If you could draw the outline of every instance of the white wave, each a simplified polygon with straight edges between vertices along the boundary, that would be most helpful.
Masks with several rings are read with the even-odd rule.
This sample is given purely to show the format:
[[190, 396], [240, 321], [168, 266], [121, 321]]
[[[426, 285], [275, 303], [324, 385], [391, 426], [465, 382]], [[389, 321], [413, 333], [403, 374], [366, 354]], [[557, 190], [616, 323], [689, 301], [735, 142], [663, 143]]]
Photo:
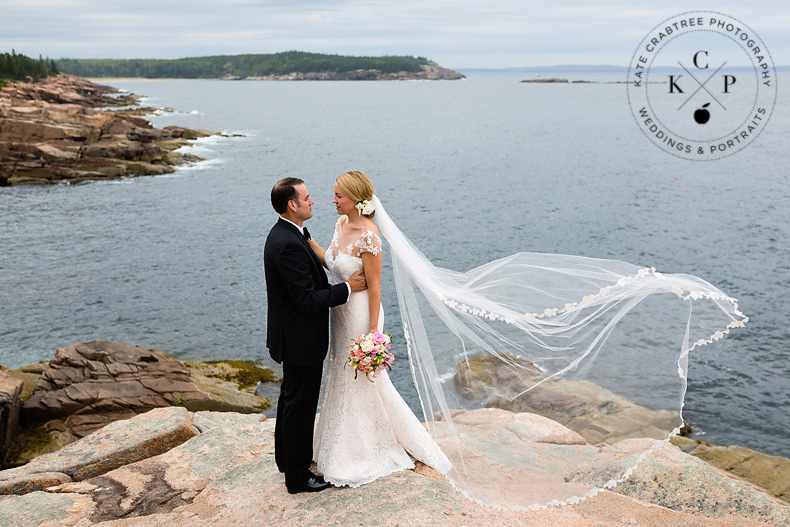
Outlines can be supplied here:
[[189, 154], [196, 155], [200, 157], [211, 157], [215, 153], [215, 149], [207, 148], [208, 147], [195, 144], [189, 144], [176, 149], [174, 152], [182, 154]]
[[138, 177], [122, 177], [124, 178], [102, 181], [97, 182], [100, 183], [114, 185], [120, 185], [133, 184]]
[[204, 115], [203, 113], [196, 110], [191, 110], [193, 111], [188, 112], [166, 108], [157, 108], [153, 113], [154, 115], [161, 116], [186, 115]]
[[202, 137], [192, 140], [192, 144], [199, 146], [211, 145], [220, 143], [225, 142], [228, 138], [218, 135], [210, 135], [212, 136]]
[[173, 115], [204, 115], [203, 113], [196, 110], [191, 111], [187, 112], [179, 110], [159, 108], [154, 113], [157, 115], [164, 115], [168, 116]]
[[439, 376], [438, 380], [440, 384], [442, 384], [450, 380], [452, 380], [455, 375], [456, 371], [455, 369], [452, 369], [447, 372]]
[[178, 174], [180, 172], [187, 172], [204, 170], [216, 167], [225, 163], [224, 159], [210, 159], [186, 165], [182, 165], [175, 167], [176, 171], [174, 174]]
[[[115, 179], [99, 180], [87, 180], [78, 184], [106, 185], [124, 185], [133, 184], [138, 177], [134, 176], [125, 176], [120, 178]], [[69, 184], [69, 182], [67, 181], [64, 183]]]

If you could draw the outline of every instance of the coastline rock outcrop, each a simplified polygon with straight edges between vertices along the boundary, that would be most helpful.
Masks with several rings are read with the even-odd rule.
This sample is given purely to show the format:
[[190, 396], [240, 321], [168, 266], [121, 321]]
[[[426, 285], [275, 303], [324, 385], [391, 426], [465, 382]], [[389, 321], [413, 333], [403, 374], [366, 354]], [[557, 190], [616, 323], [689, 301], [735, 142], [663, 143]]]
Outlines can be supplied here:
[[680, 447], [686, 452], [721, 470], [728, 472], [760, 487], [770, 494], [790, 503], [790, 459], [765, 454], [740, 446], [717, 446], [686, 438], [673, 438], [673, 443]]
[[[202, 392], [208, 395], [209, 399], [202, 401], [184, 402], [184, 406], [192, 411], [206, 410], [248, 413], [258, 413], [273, 409], [270, 398], [279, 395], [279, 379], [271, 369], [259, 367], [254, 361], [221, 360], [217, 361], [188, 361], [183, 364], [190, 370], [195, 386]], [[260, 386], [266, 386], [268, 390], [255, 390]], [[267, 393], [263, 395], [258, 391]]]
[[[114, 422], [52, 453], [38, 456], [26, 465], [0, 472], [0, 525], [83, 525], [120, 526], [297, 525], [316, 523], [329, 526], [398, 524], [402, 526], [431, 524], [488, 527], [496, 525], [587, 527], [667, 526], [726, 527], [790, 526], [790, 506], [688, 454], [689, 444], [680, 449], [665, 443], [653, 451], [623, 483], [575, 505], [521, 512], [486, 509], [463, 497], [439, 474], [419, 463], [416, 470], [398, 473], [357, 489], [332, 489], [317, 495], [288, 495], [273, 460], [273, 421], [260, 415], [167, 406]], [[479, 457], [501, 464], [503, 473], [523, 476], [504, 486], [501, 495], [539, 496], [548, 480], [556, 486], [600, 486], [629, 466], [653, 439], [633, 438], [594, 446], [580, 434], [545, 416], [496, 408], [484, 408], [453, 414], [455, 430], [468, 438], [472, 450], [464, 455], [471, 467]], [[245, 396], [223, 402], [223, 410], [245, 402], [260, 384], [276, 386], [276, 374], [249, 361], [185, 362], [178, 374], [186, 370], [202, 393], [234, 387]], [[78, 357], [66, 352], [58, 362], [103, 362], [101, 340], [83, 344]], [[49, 372], [44, 379], [48, 384], [73, 374], [66, 365], [59, 376], [49, 364], [41, 363], [7, 371], [15, 376]], [[502, 443], [521, 445], [516, 456], [502, 454]], [[438, 420], [433, 426], [440, 432], [444, 424]], [[212, 384], [211, 390], [203, 389], [202, 383]], [[205, 398], [192, 403], [209, 404]]]
[[139, 97], [133, 94], [123, 94], [116, 96], [107, 95], [117, 93], [117, 90], [109, 86], [96, 84], [86, 79], [70, 75], [58, 75], [45, 78], [38, 82], [10, 82], [1, 92], [3, 97], [11, 99], [48, 102], [55, 104], [72, 104], [89, 107], [121, 107], [135, 105]]
[[[0, 488], [13, 493], [0, 497], [0, 525], [33, 526], [97, 525], [102, 527], [139, 526], [195, 527], [225, 525], [245, 526], [276, 525], [282, 527], [316, 525], [331, 527], [390, 525], [411, 526], [436, 525], [479, 527], [505, 526], [608, 527], [785, 527], [790, 525], [790, 508], [737, 480], [732, 479], [670, 445], [647, 460], [644, 471], [624, 483], [625, 493], [606, 491], [577, 504], [534, 511], [491, 510], [463, 497], [439, 474], [420, 463], [415, 470], [399, 472], [358, 488], [335, 488], [316, 494], [288, 494], [273, 457], [274, 421], [247, 414], [204, 412], [191, 413], [176, 408], [162, 409], [113, 424], [70, 446], [68, 452], [50, 455], [35, 467], [0, 471]], [[480, 415], [458, 416], [465, 433], [484, 437], [493, 432], [518, 436], [516, 423], [535, 425], [542, 431], [519, 438], [529, 451], [534, 442], [552, 435], [565, 439], [576, 438], [556, 423], [499, 410], [484, 410]], [[114, 457], [115, 463], [100, 463], [110, 455], [102, 449], [121, 442], [113, 451], [134, 452], [135, 438], [159, 436], [162, 416], [171, 411], [168, 430], [190, 428], [192, 435], [158, 453], [153, 447], [138, 456]], [[503, 469], [524, 470], [543, 459], [502, 459]], [[592, 454], [597, 448], [559, 442], [544, 445], [573, 452], [586, 447]], [[496, 456], [497, 452], [480, 447], [479, 455]], [[628, 441], [614, 447], [628, 455]], [[599, 476], [581, 473], [572, 476], [579, 479]], [[81, 472], [82, 464], [100, 469]]]
[[[532, 412], [558, 422], [579, 434], [590, 444], [614, 444], [630, 438], [666, 439], [673, 428], [680, 425], [679, 417], [667, 411], [649, 409], [589, 382], [551, 379], [527, 392], [528, 384], [543, 378], [542, 374], [529, 363], [521, 362], [522, 376], [515, 375], [496, 358], [483, 356], [470, 359], [460, 365], [454, 378], [455, 386], [460, 394], [470, 400], [484, 401], [489, 408], [520, 412]], [[790, 459], [765, 454], [737, 446], [720, 447], [678, 435], [670, 441], [685, 452], [763, 489], [771, 495], [790, 502]], [[489, 391], [493, 385], [497, 388], [492, 395]], [[587, 416], [594, 416], [594, 422]]]
[[[531, 364], [516, 360], [523, 372], [518, 376], [498, 359], [490, 356], [482, 356], [469, 359], [459, 365], [453, 380], [458, 393], [470, 401], [483, 401], [486, 406], [518, 412], [532, 412], [556, 421], [580, 434], [591, 444], [604, 443], [612, 444], [627, 438], [642, 437], [666, 440], [670, 431], [681, 425], [679, 416], [664, 410], [651, 410], [628, 399], [587, 381], [570, 381], [558, 378], [545, 380], [543, 374]], [[539, 386], [531, 387], [540, 380], [544, 380]], [[497, 387], [491, 394], [490, 387]]]
[[43, 455], [21, 467], [0, 471], [0, 495], [25, 494], [46, 488], [55, 484], [92, 478], [126, 465], [161, 454], [182, 443], [199, 433], [192, 423], [192, 414], [182, 407], [168, 407], [153, 410], [128, 421], [117, 421], [92, 434], [53, 453]]
[[32, 395], [24, 404], [23, 414], [26, 425], [35, 426], [53, 420], [60, 420], [61, 430], [77, 437], [83, 437], [113, 421], [128, 418], [138, 413], [159, 407], [166, 407], [181, 402], [200, 401], [210, 398], [194, 385], [189, 369], [167, 352], [128, 345], [124, 343], [96, 340], [59, 349], [39, 379]]
[[[75, 183], [87, 180], [109, 179], [139, 175], [159, 175], [173, 172], [176, 165], [199, 161], [196, 156], [174, 152], [174, 139], [180, 147], [187, 144], [187, 138], [211, 136], [212, 132], [197, 130], [187, 137], [179, 127], [157, 129], [144, 119], [121, 110], [107, 111], [95, 108], [102, 106], [121, 107], [136, 104], [137, 97], [133, 95], [108, 96], [116, 90], [74, 76], [60, 75], [32, 83], [13, 83], [0, 90], [0, 186], [66, 182]], [[167, 147], [160, 146], [158, 142], [165, 142]]]
[[17, 399], [21, 409], [20, 426], [16, 435], [9, 433], [5, 448], [9, 449], [7, 466], [22, 465], [42, 455], [53, 452], [112, 422], [129, 418], [157, 407], [180, 405], [191, 411], [208, 410], [259, 414], [271, 409], [270, 397], [277, 395], [280, 380], [273, 370], [261, 367], [253, 361], [215, 361], [182, 363], [164, 351], [148, 349], [119, 342], [97, 340], [58, 350], [51, 361], [0, 371], [22, 387]]

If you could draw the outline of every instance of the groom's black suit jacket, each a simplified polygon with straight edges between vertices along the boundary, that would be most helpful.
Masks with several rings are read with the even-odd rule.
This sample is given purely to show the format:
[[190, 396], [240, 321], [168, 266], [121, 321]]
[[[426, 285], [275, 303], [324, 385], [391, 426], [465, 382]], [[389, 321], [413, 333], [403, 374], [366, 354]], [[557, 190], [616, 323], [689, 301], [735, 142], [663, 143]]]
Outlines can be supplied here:
[[328, 308], [345, 303], [348, 297], [348, 286], [344, 283], [330, 286], [325, 272], [318, 259], [297, 227], [280, 218], [268, 235], [264, 250], [264, 263], [268, 302], [267, 346], [273, 360], [293, 366], [312, 366], [322, 363], [326, 356], [328, 348], [329, 323]]

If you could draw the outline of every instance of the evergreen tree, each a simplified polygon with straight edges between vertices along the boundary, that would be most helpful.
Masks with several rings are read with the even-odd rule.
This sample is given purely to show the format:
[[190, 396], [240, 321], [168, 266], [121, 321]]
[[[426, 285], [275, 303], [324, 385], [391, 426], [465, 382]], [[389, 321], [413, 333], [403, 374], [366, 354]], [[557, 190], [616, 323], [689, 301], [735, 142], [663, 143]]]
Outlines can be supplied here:
[[17, 54], [13, 48], [11, 54], [7, 53], [0, 53], [0, 80], [6, 79], [13, 80], [25, 80], [30, 77], [36, 80], [58, 73], [57, 68], [53, 68], [55, 62], [50, 59], [44, 59], [41, 55], [37, 61], [22, 54]]

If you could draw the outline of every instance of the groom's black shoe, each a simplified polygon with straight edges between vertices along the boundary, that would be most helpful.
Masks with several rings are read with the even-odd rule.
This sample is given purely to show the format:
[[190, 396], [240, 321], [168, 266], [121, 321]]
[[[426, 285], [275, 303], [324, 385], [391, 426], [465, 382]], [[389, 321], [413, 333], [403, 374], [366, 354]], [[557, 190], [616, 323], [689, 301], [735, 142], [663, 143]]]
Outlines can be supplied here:
[[294, 489], [290, 488], [287, 489], [289, 494], [295, 494], [305, 492], [318, 492], [327, 489], [332, 485], [325, 481], [322, 476], [317, 476], [313, 475], [304, 483], [299, 487]]

